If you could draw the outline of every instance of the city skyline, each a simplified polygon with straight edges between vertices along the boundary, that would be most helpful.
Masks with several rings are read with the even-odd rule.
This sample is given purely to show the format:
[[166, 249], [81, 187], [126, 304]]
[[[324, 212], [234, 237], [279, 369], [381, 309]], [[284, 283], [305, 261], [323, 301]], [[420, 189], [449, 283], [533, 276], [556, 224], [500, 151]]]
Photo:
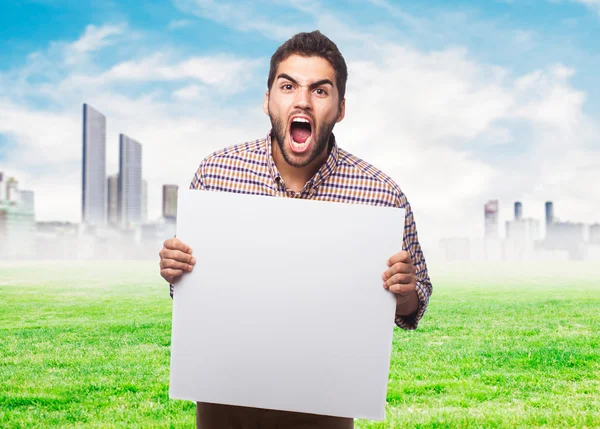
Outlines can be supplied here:
[[[147, 219], [148, 192], [147, 183], [142, 174], [142, 144], [129, 136], [119, 132], [119, 171], [115, 174], [105, 176], [102, 186], [98, 186], [101, 173], [107, 170], [101, 165], [106, 156], [106, 139], [107, 117], [87, 103], [83, 103], [82, 174], [82, 218], [81, 223], [95, 226], [132, 227], [159, 220], [159, 217], [153, 220]], [[501, 228], [500, 213], [500, 201], [495, 199], [484, 202], [483, 238], [501, 239], [511, 239], [511, 235], [526, 235], [529, 240], [535, 241], [541, 238], [539, 219], [531, 218], [523, 219], [523, 201], [513, 202], [513, 219], [504, 220], [505, 229]], [[587, 224], [571, 220], [564, 222], [554, 217], [554, 206], [552, 201], [545, 201], [544, 206], [544, 223], [546, 239], [549, 235], [549, 225], [554, 223], [563, 225], [563, 230], [571, 228], [567, 234], [573, 234], [573, 228], [580, 228], [584, 236], [589, 231], [590, 242], [594, 242], [600, 223], [595, 222]], [[176, 217], [178, 185], [162, 184], [161, 219], [175, 222]], [[20, 198], [27, 201], [27, 210], [34, 212], [34, 190], [18, 190], [18, 181], [13, 177], [2, 180], [4, 174], [0, 170], [0, 202], [4, 191], [6, 199], [10, 201], [13, 187]], [[90, 193], [90, 181], [95, 185], [97, 194], [88, 199], [97, 199], [91, 216], [97, 222], [86, 222], [86, 194]], [[103, 210], [99, 210], [98, 196], [105, 194]], [[98, 211], [103, 211], [104, 223], [98, 221]], [[49, 222], [64, 222], [64, 220], [55, 219]], [[93, 180], [85, 173], [91, 171]], [[440, 238], [451, 238], [453, 233]], [[95, 153], [99, 158], [92, 158]]]
[[[150, 249], [175, 233], [178, 185], [163, 184], [163, 221], [147, 223], [142, 219], [133, 221], [126, 212], [130, 210], [119, 207], [125, 214], [121, 216], [115, 216], [113, 195], [118, 194], [122, 197], [124, 193], [115, 191], [115, 181], [119, 182], [120, 174], [107, 177], [107, 187], [109, 196], [108, 215], [110, 228], [102, 228], [99, 224], [90, 229], [88, 224], [73, 224], [57, 222], [36, 222], [34, 208], [35, 192], [18, 188], [18, 179], [11, 177], [4, 181], [4, 173], [0, 171], [0, 258], [17, 258], [84, 259], [125, 257], [142, 258], [154, 256]], [[498, 233], [498, 200], [489, 200], [483, 207], [485, 235], [482, 239], [456, 236], [441, 238], [438, 247], [428, 249], [428, 254], [439, 263], [440, 257], [448, 261], [539, 261], [554, 262], [570, 260], [600, 260], [600, 223], [588, 224], [561, 221], [555, 214], [552, 201], [545, 201], [545, 232], [542, 238], [539, 219], [524, 217], [524, 204], [518, 200], [513, 203], [513, 219], [505, 222], [506, 237], [502, 239]], [[139, 168], [142, 145], [122, 135], [121, 147], [131, 155], [128, 162], [139, 187]], [[143, 218], [141, 207], [136, 204], [134, 212]], [[136, 193], [143, 207], [143, 191]], [[115, 245], [119, 254], [112, 253]], [[123, 177], [128, 175], [125, 167]]]

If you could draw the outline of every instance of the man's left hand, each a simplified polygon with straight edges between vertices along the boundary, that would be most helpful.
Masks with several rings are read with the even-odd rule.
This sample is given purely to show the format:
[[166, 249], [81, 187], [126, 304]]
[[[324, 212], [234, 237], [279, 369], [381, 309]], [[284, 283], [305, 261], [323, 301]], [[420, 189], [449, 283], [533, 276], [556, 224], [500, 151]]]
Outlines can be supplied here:
[[405, 304], [412, 308], [417, 301], [416, 286], [417, 277], [416, 276], [416, 269], [408, 251], [402, 251], [392, 256], [387, 262], [389, 268], [383, 273], [382, 278], [384, 282], [384, 288], [395, 294], [397, 298], [397, 307], [399, 311]]

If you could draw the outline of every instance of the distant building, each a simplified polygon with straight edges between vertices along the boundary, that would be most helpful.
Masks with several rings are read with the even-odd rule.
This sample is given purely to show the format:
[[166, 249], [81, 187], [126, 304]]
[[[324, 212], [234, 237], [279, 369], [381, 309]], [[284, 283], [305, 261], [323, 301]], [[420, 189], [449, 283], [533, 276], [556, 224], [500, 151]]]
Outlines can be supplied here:
[[23, 210], [21, 211], [34, 213], [35, 209], [34, 208], [34, 192], [30, 190], [21, 190], [20, 193], [20, 202], [19, 207]]
[[146, 180], [142, 180], [142, 186], [141, 207], [141, 219], [142, 223], [146, 223], [147, 222], [148, 200], [148, 187], [147, 182]]
[[64, 235], [70, 235], [77, 236], [79, 229], [79, 225], [75, 223], [66, 222], [50, 221], [43, 221], [39, 222], [36, 222], [36, 228], [37, 232], [42, 233], [52, 233]]
[[540, 239], [541, 237], [540, 224], [538, 219], [519, 219], [521, 220], [506, 221], [506, 239], [509, 240], [519, 242], [532, 242]]
[[548, 241], [559, 244], [568, 244], [576, 242], [583, 242], [585, 225], [583, 223], [561, 222], [553, 222], [553, 227], [547, 237]]
[[120, 225], [119, 212], [119, 204], [118, 181], [119, 175], [115, 174], [107, 177], [107, 216], [108, 224], [114, 227]]
[[571, 260], [580, 260], [585, 259], [586, 247], [585, 248], [584, 235], [585, 225], [582, 223], [560, 222], [555, 221], [551, 224], [551, 228], [547, 232], [544, 242], [545, 247], [554, 250], [558, 249], [567, 251]]
[[8, 203], [14, 205], [18, 205], [20, 201], [20, 198], [18, 186], [18, 181], [12, 177], [8, 179], [6, 186], [6, 199]]
[[4, 179], [4, 173], [2, 172], [0, 172], [0, 203], [5, 200], [6, 200], [6, 182]]
[[522, 218], [522, 203], [520, 202], [515, 202], [514, 207], [514, 214], [515, 220], [521, 220]]
[[[540, 222], [536, 219], [521, 218], [506, 222], [506, 240], [504, 244], [504, 260], [522, 261], [535, 259], [536, 245], [537, 241], [541, 239]], [[523, 213], [518, 214], [522, 216]]]
[[120, 134], [119, 184], [118, 188], [119, 196], [119, 214], [121, 225], [125, 227], [132, 227], [142, 223], [142, 147], [140, 143], [123, 134]]
[[534, 219], [523, 219], [523, 207], [521, 202], [515, 202], [514, 207], [514, 220], [506, 222], [506, 240], [516, 243], [529, 243], [541, 239], [540, 225], [538, 220]]
[[548, 234], [548, 231], [552, 229], [552, 227], [551, 227], [554, 222], [554, 215], [553, 204], [550, 200], [545, 203], [545, 218], [546, 234]]
[[600, 223], [595, 223], [597, 224], [590, 225], [589, 232], [589, 241], [590, 243], [600, 245]]
[[178, 185], [170, 185], [166, 184], [168, 185], [163, 185], [162, 213], [164, 218], [168, 220], [172, 221], [176, 220], [177, 216], [177, 205]]
[[498, 238], [498, 214], [499, 208], [498, 200], [491, 200], [486, 203], [484, 207], [485, 219], [485, 238]]
[[33, 209], [33, 192], [29, 191], [24, 191], [20, 192], [18, 188], [18, 183], [16, 179], [12, 178], [7, 181], [7, 198], [0, 201], [0, 257], [11, 259], [22, 258], [29, 258], [35, 256], [35, 217]]
[[87, 104], [83, 104], [83, 145], [82, 168], [82, 223], [89, 225], [104, 225], [106, 222], [106, 161], [105, 157], [106, 147], [106, 120], [105, 116]]

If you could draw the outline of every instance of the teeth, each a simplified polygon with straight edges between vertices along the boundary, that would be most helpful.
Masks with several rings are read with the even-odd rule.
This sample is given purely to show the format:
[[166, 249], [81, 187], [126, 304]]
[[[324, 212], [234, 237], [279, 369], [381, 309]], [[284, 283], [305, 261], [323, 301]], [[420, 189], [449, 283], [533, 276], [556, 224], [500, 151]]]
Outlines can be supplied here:
[[296, 122], [309, 123], [309, 121], [307, 119], [303, 118], [294, 118], [292, 122]]

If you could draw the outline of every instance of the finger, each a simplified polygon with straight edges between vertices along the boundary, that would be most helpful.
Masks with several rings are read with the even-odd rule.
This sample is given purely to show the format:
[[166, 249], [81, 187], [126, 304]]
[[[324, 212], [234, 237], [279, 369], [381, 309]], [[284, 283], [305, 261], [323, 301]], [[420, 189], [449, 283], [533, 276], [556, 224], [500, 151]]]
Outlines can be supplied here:
[[394, 275], [390, 278], [384, 283], [384, 287], [388, 288], [395, 284], [409, 284], [413, 282], [414, 278], [411, 273], [410, 274], [399, 273]]
[[407, 294], [415, 290], [415, 288], [414, 284], [395, 284], [391, 286], [390, 286], [388, 290], [393, 293], [398, 294]]
[[177, 250], [190, 254], [192, 253], [192, 249], [187, 245], [177, 238], [173, 238], [166, 240], [164, 243], [164, 247], [171, 250]]
[[192, 271], [193, 267], [192, 265], [183, 262], [179, 262], [175, 260], [171, 259], [162, 259], [160, 265], [162, 270], [168, 268], [177, 269], [188, 272]]
[[164, 249], [161, 253], [161, 259], [170, 259], [192, 265], [194, 265], [196, 261], [196, 258], [189, 254], [183, 252], [179, 250], [174, 250]]
[[167, 268], [160, 271], [161, 275], [164, 279], [170, 283], [174, 282], [176, 278], [180, 277], [183, 273], [183, 271], [177, 269]]
[[388, 259], [387, 264], [387, 265], [391, 267], [393, 265], [399, 262], [413, 263], [412, 262], [409, 252], [408, 252], [404, 250], [394, 255], [390, 258]]
[[408, 274], [413, 273], [414, 269], [414, 265], [408, 263], [400, 262], [393, 265], [385, 271], [382, 277], [384, 281], [387, 280], [397, 273], [403, 273]]

